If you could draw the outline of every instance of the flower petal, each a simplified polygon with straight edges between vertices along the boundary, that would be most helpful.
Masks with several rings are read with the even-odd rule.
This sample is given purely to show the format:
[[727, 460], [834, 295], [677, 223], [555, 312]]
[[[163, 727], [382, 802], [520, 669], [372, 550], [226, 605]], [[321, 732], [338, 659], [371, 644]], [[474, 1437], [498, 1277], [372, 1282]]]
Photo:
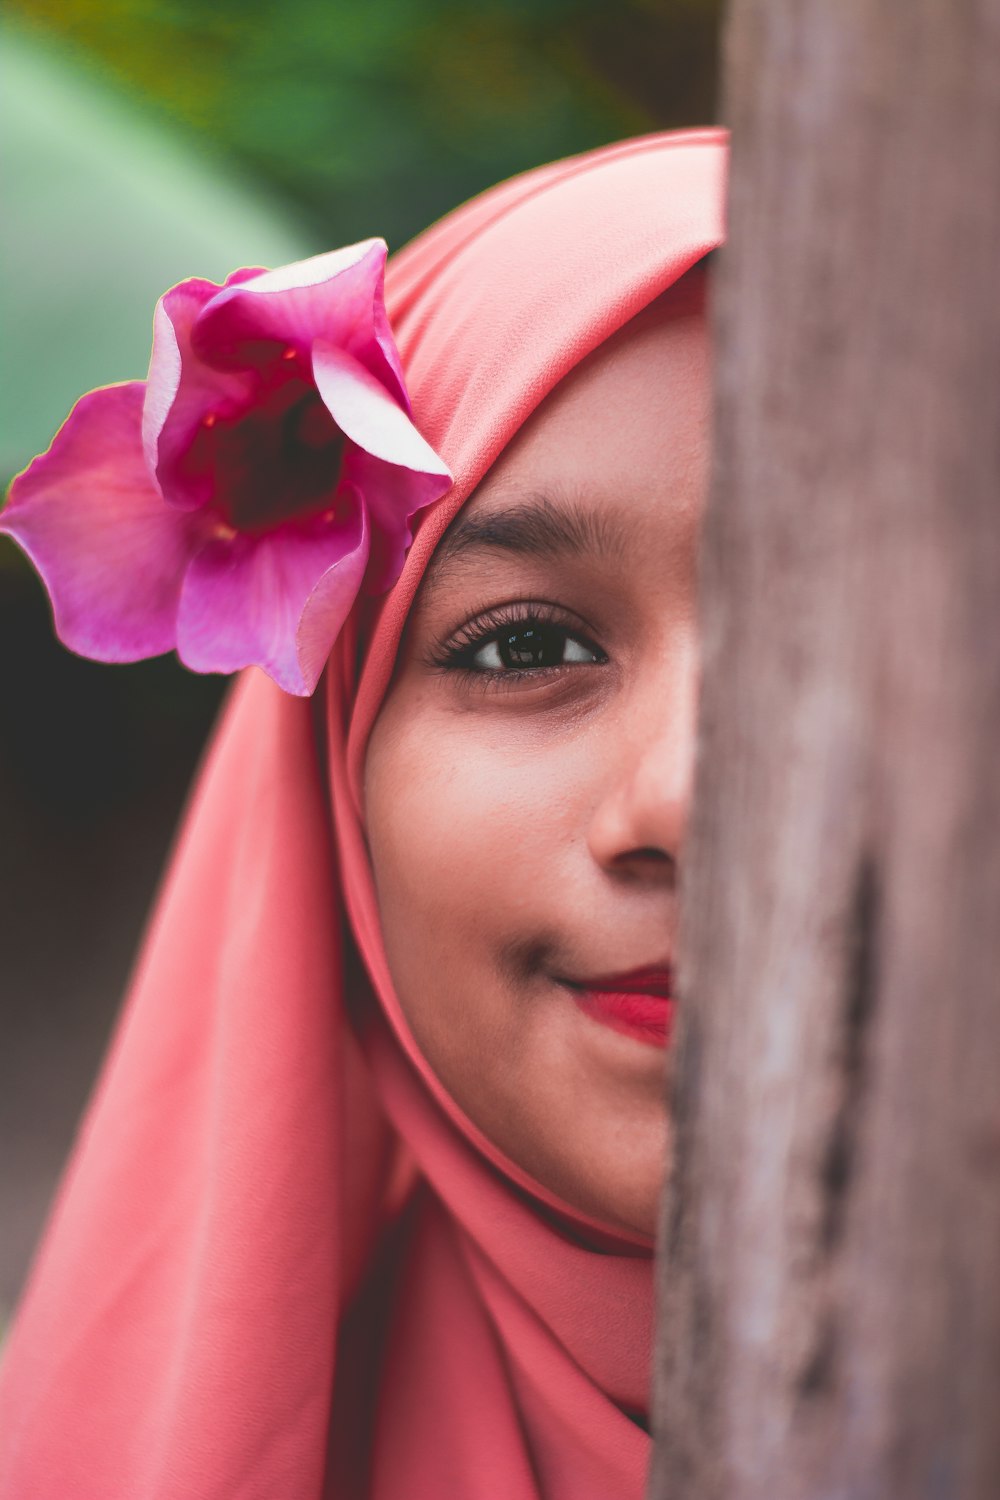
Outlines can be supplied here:
[[353, 553], [344, 556], [321, 577], [306, 601], [297, 631], [297, 649], [307, 693], [312, 693], [336, 640], [361, 588], [369, 558], [371, 540], [366, 509], [361, 495], [349, 485], [341, 485], [340, 497], [353, 494], [359, 526], [357, 547]]
[[89, 392], [76, 405], [49, 448], [12, 483], [9, 502], [0, 515], [0, 528], [19, 542], [41, 574], [53, 604], [56, 632], [67, 647], [87, 657], [108, 662], [131, 661], [167, 652], [175, 643], [177, 609], [184, 573], [200, 539], [194, 520], [165, 505], [146, 470], [141, 435], [144, 383], [132, 382]]
[[[183, 472], [183, 461], [200, 426], [207, 416], [215, 416], [247, 404], [255, 387], [251, 375], [224, 371], [205, 364], [192, 347], [192, 331], [199, 314], [221, 290], [212, 282], [193, 278], [172, 288], [158, 302], [154, 316], [154, 334], [142, 421], [143, 446], [149, 471], [170, 503], [183, 509], [200, 508], [212, 498], [210, 482], [206, 477], [195, 479]], [[257, 273], [248, 270], [233, 273], [222, 291]]]
[[439, 499], [451, 486], [452, 480], [447, 472], [418, 472], [383, 461], [359, 447], [351, 447], [344, 459], [343, 480], [356, 486], [364, 498], [371, 534], [371, 546], [365, 590], [376, 594], [392, 586], [400, 574], [413, 534], [410, 522], [415, 513]]
[[343, 478], [357, 486], [365, 500], [373, 533], [367, 587], [376, 593], [390, 586], [399, 575], [412, 535], [410, 520], [416, 512], [440, 498], [451, 486], [452, 478], [445, 465], [385, 389], [349, 353], [321, 342], [313, 350], [313, 373], [319, 393], [334, 419], [355, 447], [345, 458]]
[[373, 239], [263, 273], [238, 286], [228, 285], [201, 312], [192, 336], [197, 355], [220, 371], [259, 366], [269, 344], [272, 358], [291, 347], [306, 357], [317, 337], [348, 350], [409, 409], [401, 367], [384, 308], [383, 289], [386, 246], [383, 240]]
[[313, 376], [321, 398], [337, 424], [350, 440], [375, 457], [424, 475], [435, 475], [444, 481], [440, 492], [451, 485], [451, 476], [443, 462], [420, 434], [408, 416], [380, 382], [348, 351], [323, 340], [315, 344], [313, 352]]
[[357, 596], [368, 560], [368, 536], [361, 496], [356, 496], [348, 518], [302, 526], [288, 526], [264, 536], [237, 536], [208, 543], [193, 561], [184, 582], [178, 621], [178, 652], [185, 664], [197, 671], [229, 672], [257, 664], [287, 692], [304, 697], [313, 691], [335, 639]]

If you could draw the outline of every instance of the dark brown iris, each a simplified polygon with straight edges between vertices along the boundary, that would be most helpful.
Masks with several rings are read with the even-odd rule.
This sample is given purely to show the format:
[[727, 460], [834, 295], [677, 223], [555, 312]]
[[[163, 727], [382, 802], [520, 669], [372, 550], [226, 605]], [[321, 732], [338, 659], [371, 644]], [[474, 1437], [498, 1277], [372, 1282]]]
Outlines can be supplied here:
[[524, 626], [498, 638], [498, 649], [500, 657], [506, 667], [513, 669], [538, 668], [562, 664], [565, 650], [565, 632], [542, 625]]

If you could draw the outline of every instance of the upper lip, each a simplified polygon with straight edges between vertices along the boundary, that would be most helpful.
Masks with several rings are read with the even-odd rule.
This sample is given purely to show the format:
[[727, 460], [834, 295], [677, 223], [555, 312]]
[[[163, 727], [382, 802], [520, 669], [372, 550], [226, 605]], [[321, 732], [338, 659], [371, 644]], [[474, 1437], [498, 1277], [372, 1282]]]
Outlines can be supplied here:
[[672, 970], [668, 962], [634, 969], [629, 972], [591, 977], [569, 979], [564, 981], [574, 988], [591, 992], [612, 993], [629, 993], [667, 997], [672, 994]]

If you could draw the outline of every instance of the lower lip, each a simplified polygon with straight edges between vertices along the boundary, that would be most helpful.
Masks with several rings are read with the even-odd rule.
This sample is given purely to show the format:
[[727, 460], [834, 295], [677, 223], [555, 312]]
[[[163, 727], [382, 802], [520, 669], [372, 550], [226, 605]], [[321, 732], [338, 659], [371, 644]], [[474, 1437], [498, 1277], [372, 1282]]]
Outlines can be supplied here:
[[573, 989], [573, 998], [580, 1009], [593, 1019], [619, 1033], [660, 1048], [665, 1048], [669, 1044], [674, 1005], [672, 997], [631, 992], [616, 992]]

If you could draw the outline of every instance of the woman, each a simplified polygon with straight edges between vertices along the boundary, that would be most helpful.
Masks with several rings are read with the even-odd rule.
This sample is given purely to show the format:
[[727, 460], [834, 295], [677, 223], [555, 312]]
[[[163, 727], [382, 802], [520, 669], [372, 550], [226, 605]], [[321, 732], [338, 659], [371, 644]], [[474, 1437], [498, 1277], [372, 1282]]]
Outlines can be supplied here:
[[426, 507], [398, 581], [384, 597], [352, 608], [311, 706], [252, 672], [237, 687], [205, 767], [107, 1067], [86, 1121], [9, 1345], [4, 1382], [3, 1495], [20, 1500], [276, 1497], [639, 1497], [647, 1466], [653, 1215], [667, 1147], [662, 1085], [678, 857], [689, 790], [695, 693], [694, 550], [706, 479], [707, 367], [702, 259], [720, 241], [724, 139], [707, 130], [638, 140], [530, 173], [472, 202], [419, 239], [390, 264], [386, 297], [418, 428], [455, 477], [444, 498]]

